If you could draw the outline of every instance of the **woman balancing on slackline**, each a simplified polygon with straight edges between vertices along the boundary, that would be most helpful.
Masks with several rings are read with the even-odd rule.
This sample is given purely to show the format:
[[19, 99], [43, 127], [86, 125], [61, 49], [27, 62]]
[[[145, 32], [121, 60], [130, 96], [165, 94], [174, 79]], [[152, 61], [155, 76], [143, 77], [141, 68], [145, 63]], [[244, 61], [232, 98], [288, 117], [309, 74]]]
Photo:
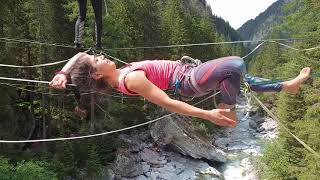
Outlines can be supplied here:
[[[252, 90], [258, 92], [279, 92], [281, 91], [293, 94], [298, 93], [300, 85], [309, 78], [311, 69], [309, 67], [303, 68], [298, 76], [291, 80], [269, 84], [252, 83], [258, 80], [254, 77], [246, 74], [246, 67], [242, 58], [234, 56], [221, 58], [208, 61], [195, 67], [188, 64], [183, 64], [178, 61], [162, 60], [147, 60], [138, 62], [134, 62], [121, 68], [117, 69], [115, 63], [103, 56], [95, 56], [84, 53], [78, 53], [55, 75], [49, 85], [55, 88], [66, 88], [67, 76], [70, 75], [72, 83], [77, 85], [80, 90], [89, 90], [93, 88], [97, 89], [99, 84], [108, 85], [117, 90], [125, 94], [132, 96], [140, 95], [148, 100], [173, 112], [185, 115], [192, 116], [204, 119], [221, 126], [235, 127], [237, 123], [237, 119], [235, 109], [236, 97], [240, 90], [240, 83], [243, 78], [247, 82]], [[215, 90], [220, 90], [222, 97], [222, 102], [218, 105], [217, 109], [209, 110], [204, 110], [193, 106], [178, 100], [171, 99], [163, 90], [176, 90], [180, 95], [192, 97], [197, 97], [205, 95]], [[83, 112], [82, 116], [86, 116], [86, 111], [81, 111], [78, 107], [78, 112]]]

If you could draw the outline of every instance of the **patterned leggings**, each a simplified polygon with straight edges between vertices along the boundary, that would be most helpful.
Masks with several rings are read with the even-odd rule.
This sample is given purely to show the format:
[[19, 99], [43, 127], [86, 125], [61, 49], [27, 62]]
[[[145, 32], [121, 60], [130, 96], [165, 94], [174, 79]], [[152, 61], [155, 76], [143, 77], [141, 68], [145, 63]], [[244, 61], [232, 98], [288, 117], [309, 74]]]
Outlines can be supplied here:
[[281, 91], [282, 87], [282, 82], [278, 82], [270, 84], [255, 84], [255, 82], [260, 81], [260, 78], [254, 77], [246, 74], [246, 69], [245, 64], [242, 58], [234, 56], [230, 56], [208, 61], [196, 67], [190, 69], [185, 72], [186, 76], [181, 83], [179, 93], [184, 96], [194, 97], [198, 97], [206, 94], [215, 90], [220, 90], [222, 97], [222, 102], [226, 104], [232, 105], [236, 103], [236, 97], [240, 91], [240, 83], [243, 78], [249, 85], [252, 90], [258, 92], [277, 92]]

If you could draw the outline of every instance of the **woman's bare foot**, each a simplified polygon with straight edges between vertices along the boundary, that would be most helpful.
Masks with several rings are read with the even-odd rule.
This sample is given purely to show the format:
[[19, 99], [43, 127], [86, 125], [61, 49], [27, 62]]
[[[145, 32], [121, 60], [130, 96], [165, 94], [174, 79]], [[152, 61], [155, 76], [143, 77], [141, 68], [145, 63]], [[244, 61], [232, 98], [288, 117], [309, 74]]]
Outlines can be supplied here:
[[[223, 115], [233, 120], [238, 121], [237, 117], [236, 112], [237, 111], [233, 110], [229, 112], [222, 112]], [[220, 109], [234, 109], [235, 107], [235, 105], [230, 105], [222, 103], [220, 103], [217, 108]]]
[[311, 71], [312, 70], [308, 67], [306, 67], [301, 70], [299, 75], [295, 78], [291, 80], [283, 82], [283, 86], [282, 91], [287, 92], [293, 94], [297, 94], [299, 92], [300, 86], [302, 83], [309, 79]]

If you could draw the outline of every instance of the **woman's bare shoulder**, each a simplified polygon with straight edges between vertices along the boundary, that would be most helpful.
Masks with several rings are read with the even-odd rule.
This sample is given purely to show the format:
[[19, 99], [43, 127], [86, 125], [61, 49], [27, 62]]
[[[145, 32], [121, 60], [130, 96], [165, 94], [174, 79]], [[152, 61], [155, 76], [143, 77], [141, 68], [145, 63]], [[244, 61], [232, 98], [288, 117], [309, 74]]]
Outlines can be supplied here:
[[132, 89], [130, 88], [135, 88], [145, 81], [147, 80], [146, 76], [144, 71], [140, 70], [136, 70], [138, 71], [133, 71], [127, 74], [126, 78], [125, 79], [125, 83], [127, 87], [127, 88]]

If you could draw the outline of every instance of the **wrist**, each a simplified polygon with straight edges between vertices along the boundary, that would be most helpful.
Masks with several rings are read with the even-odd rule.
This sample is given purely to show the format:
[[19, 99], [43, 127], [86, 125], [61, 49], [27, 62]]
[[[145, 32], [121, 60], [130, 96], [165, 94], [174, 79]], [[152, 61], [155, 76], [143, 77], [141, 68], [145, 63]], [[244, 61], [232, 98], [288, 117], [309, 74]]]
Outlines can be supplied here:
[[62, 71], [57, 71], [56, 70], [55, 75], [62, 74], [66, 76], [67, 76], [67, 73], [66, 72], [61, 70]]
[[201, 112], [199, 117], [202, 119], [207, 119], [210, 117], [208, 115], [209, 111], [207, 110], [202, 110], [202, 112]]

